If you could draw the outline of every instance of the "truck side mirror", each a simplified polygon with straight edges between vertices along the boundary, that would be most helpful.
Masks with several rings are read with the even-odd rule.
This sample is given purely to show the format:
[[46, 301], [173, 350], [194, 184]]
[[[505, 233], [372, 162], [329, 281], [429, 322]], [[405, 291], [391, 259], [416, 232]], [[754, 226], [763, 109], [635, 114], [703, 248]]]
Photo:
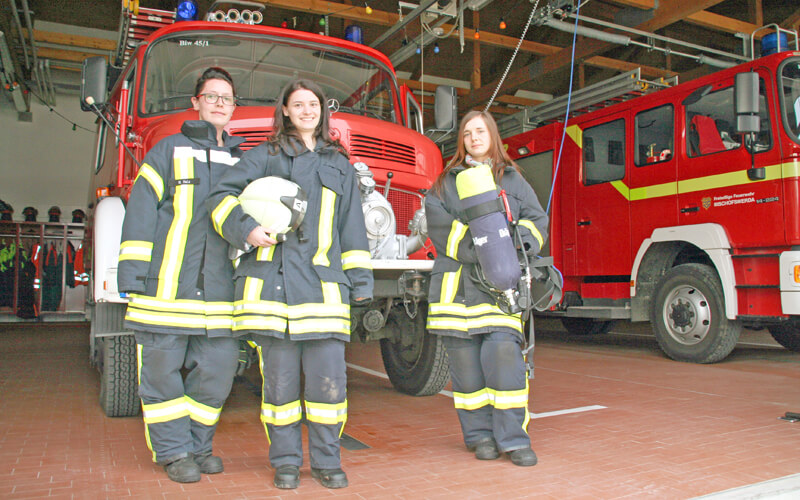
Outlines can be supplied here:
[[441, 85], [436, 88], [434, 105], [435, 127], [438, 130], [454, 130], [457, 126], [457, 103], [456, 90], [453, 86]]
[[93, 111], [94, 109], [101, 108], [106, 104], [107, 92], [107, 63], [105, 57], [89, 57], [84, 60], [82, 66], [80, 103], [82, 111]]
[[737, 133], [756, 133], [760, 131], [759, 108], [759, 78], [757, 73], [753, 72], [746, 72], [735, 75], [735, 113], [737, 121], [736, 126]]
[[737, 132], [743, 134], [749, 134], [750, 144], [749, 150], [751, 154], [751, 166], [748, 170], [748, 178], [753, 181], [766, 179], [765, 167], [755, 168], [755, 144], [754, 135], [760, 131], [759, 102], [759, 78], [756, 72], [738, 73], [735, 77], [734, 100]]

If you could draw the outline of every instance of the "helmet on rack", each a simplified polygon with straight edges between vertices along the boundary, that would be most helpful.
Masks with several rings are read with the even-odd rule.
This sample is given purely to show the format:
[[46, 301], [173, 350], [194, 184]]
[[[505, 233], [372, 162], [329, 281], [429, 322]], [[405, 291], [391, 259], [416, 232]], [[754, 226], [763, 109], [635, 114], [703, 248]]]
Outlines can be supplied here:
[[283, 178], [274, 176], [270, 176], [255, 180], [246, 186], [238, 198], [244, 212], [252, 217], [271, 234], [280, 234], [295, 230], [301, 225], [307, 208], [307, 197], [302, 188], [293, 182]]
[[53, 206], [48, 210], [49, 222], [60, 222], [61, 209], [57, 206]]
[[84, 220], [86, 216], [84, 212], [80, 209], [77, 209], [72, 211], [71, 216], [72, 214], [72, 223], [83, 223]]
[[38, 210], [34, 207], [28, 206], [23, 209], [23, 214], [26, 222], [36, 222], [38, 214]]
[[14, 210], [12, 206], [0, 199], [0, 220], [7, 221], [11, 221]]

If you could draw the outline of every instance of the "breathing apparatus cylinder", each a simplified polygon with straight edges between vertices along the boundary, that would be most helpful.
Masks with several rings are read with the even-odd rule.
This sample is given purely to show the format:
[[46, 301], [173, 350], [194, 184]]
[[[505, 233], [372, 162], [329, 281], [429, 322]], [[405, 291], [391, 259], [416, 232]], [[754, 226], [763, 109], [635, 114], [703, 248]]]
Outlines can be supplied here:
[[481, 270], [489, 284], [510, 298], [514, 298], [514, 289], [517, 285], [522, 274], [517, 254], [509, 227], [502, 200], [499, 196], [490, 165], [483, 164], [465, 169], [456, 176], [456, 186], [459, 198], [466, 215]]

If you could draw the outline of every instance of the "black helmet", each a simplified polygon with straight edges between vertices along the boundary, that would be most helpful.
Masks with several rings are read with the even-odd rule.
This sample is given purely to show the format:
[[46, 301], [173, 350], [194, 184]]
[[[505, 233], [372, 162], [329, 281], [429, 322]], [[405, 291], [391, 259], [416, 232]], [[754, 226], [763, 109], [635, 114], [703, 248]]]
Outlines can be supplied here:
[[14, 210], [12, 206], [0, 199], [0, 220], [7, 221], [11, 221]]
[[48, 211], [49, 218], [49, 222], [60, 222], [61, 209], [57, 206], [52, 206]]
[[24, 208], [22, 213], [25, 217], [25, 221], [31, 222], [35, 222], [37, 220], [38, 210], [33, 207], [29, 206]]
[[75, 223], [83, 223], [84, 220], [86, 216], [84, 212], [80, 209], [77, 209], [72, 211], [72, 222]]

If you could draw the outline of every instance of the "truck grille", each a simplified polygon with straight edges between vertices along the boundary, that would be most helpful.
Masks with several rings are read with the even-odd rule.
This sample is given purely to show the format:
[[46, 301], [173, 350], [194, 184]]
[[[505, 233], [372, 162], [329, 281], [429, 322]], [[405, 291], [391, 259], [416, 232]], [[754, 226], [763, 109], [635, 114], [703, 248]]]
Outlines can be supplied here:
[[395, 162], [406, 165], [412, 166], [416, 166], [416, 155], [415, 148], [411, 145], [403, 144], [368, 136], [353, 133], [350, 137], [350, 154], [356, 156], [367, 158], [377, 159]]
[[241, 137], [245, 139], [245, 142], [240, 145], [240, 148], [245, 151], [250, 149], [266, 141], [268, 137], [272, 135], [274, 129], [270, 128], [265, 129], [241, 129], [232, 131], [230, 135], [234, 137]]
[[409, 230], [408, 225], [414, 214], [421, 206], [421, 198], [413, 193], [391, 189], [390, 190], [387, 198], [393, 209], [396, 219], [396, 228], [397, 234], [401, 234], [405, 235], [409, 234]]

